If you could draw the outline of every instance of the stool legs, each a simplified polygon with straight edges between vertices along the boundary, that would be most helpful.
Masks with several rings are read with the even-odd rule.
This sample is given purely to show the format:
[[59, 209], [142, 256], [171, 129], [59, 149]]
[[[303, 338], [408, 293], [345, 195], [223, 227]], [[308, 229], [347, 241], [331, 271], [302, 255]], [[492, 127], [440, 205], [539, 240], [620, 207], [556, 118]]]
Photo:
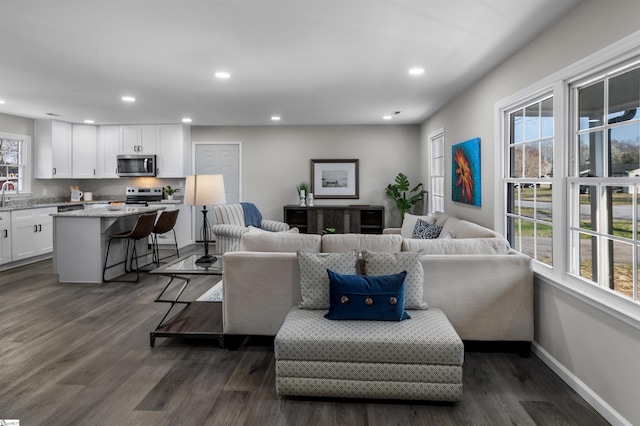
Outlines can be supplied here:
[[[135, 283], [139, 282], [139, 268], [137, 251], [136, 246], [136, 240], [133, 240], [133, 248], [131, 251], [131, 258], [129, 255], [129, 247], [132, 241], [131, 239], [126, 239], [125, 254], [124, 260], [110, 265], [108, 265], [109, 254], [113, 238], [109, 238], [105, 259], [102, 278], [103, 282], [110, 282], [114, 281], [121, 282], [131, 282]], [[134, 258], [136, 263], [136, 269], [135, 267], [136, 276], [136, 280], [106, 279], [106, 270], [124, 263], [125, 273], [134, 272], [133, 265]]]
[[175, 229], [170, 229], [173, 233], [174, 239], [175, 254], [172, 254], [163, 258], [160, 258], [159, 251], [158, 239], [157, 237], [158, 233], [152, 233], [153, 258], [153, 263], [159, 266], [161, 260], [163, 260], [175, 256], [178, 258], [180, 258], [178, 245], [176, 236]]

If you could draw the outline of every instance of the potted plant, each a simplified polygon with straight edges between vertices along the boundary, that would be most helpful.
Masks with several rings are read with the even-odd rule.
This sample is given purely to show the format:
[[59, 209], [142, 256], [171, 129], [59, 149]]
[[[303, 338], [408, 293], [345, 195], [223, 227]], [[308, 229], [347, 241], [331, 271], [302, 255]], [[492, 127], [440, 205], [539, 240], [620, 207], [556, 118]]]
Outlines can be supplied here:
[[421, 182], [411, 189], [410, 188], [410, 184], [407, 176], [402, 173], [400, 173], [396, 176], [394, 184], [389, 184], [386, 189], [386, 194], [393, 199], [401, 214], [402, 221], [404, 221], [405, 213], [411, 209], [415, 205], [423, 201], [425, 191], [423, 189], [423, 185]]
[[304, 193], [305, 197], [307, 193], [308, 195], [309, 189], [309, 185], [306, 183], [303, 182], [296, 186], [299, 197], [300, 196], [304, 195], [303, 194], [302, 190]]
[[306, 197], [309, 193], [309, 185], [303, 182], [296, 186], [297, 189], [300, 201], [300, 207], [302, 207], [306, 206]]
[[164, 186], [164, 191], [167, 195], [167, 199], [169, 200], [173, 200], [173, 194], [174, 194], [180, 191], [180, 188], [173, 188], [169, 185], [168, 184], [165, 188]]

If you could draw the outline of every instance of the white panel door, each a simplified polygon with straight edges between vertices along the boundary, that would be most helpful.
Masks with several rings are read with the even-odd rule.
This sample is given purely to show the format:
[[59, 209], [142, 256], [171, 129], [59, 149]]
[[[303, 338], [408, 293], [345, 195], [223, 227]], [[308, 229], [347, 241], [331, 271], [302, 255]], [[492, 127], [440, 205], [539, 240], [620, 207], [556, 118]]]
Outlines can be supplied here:
[[[194, 174], [223, 174], [226, 197], [226, 204], [235, 204], [241, 202], [241, 146], [239, 142], [231, 143], [206, 143], [195, 143], [193, 147], [193, 168]], [[194, 224], [194, 235], [198, 241], [202, 240], [202, 208], [198, 207], [195, 213]], [[210, 212], [207, 216], [211, 223], [213, 218]], [[214, 206], [207, 206], [210, 211]]]

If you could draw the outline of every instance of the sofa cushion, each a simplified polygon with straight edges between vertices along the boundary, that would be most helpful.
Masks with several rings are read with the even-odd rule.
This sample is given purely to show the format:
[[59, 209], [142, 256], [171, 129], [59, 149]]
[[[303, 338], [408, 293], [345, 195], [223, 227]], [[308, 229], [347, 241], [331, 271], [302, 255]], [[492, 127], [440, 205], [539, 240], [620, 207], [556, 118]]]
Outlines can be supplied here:
[[352, 250], [362, 251], [365, 250], [380, 252], [400, 252], [402, 245], [402, 237], [399, 235], [349, 234], [326, 234], [322, 236], [322, 253], [344, 252]]
[[317, 310], [304, 310], [292, 308], [276, 336], [274, 352], [277, 361], [285, 360], [372, 363], [382, 363], [424, 365], [455, 365], [462, 366], [464, 361], [464, 350], [463, 343], [444, 313], [438, 309], [411, 311], [412, 320], [398, 322], [388, 321], [373, 323], [369, 321], [329, 321], [324, 318], [324, 312]]
[[426, 222], [419, 218], [417, 221], [411, 238], [418, 239], [433, 239], [438, 238], [443, 228], [434, 224], [430, 224]]
[[329, 309], [329, 277], [326, 271], [329, 269], [341, 274], [356, 275], [356, 263], [360, 254], [355, 250], [341, 253], [309, 253], [298, 251], [297, 255], [300, 272], [300, 278], [301, 300], [300, 307], [304, 309]]
[[247, 251], [272, 252], [294, 252], [301, 251], [313, 253], [319, 253], [321, 250], [321, 236], [313, 234], [301, 234], [289, 231], [285, 232], [256, 231], [254, 230], [243, 234], [240, 240], [240, 251]]
[[463, 239], [441, 238], [428, 240], [426, 239], [405, 239], [403, 242], [403, 251], [408, 252], [419, 252], [422, 254], [452, 255], [459, 254], [484, 255], [489, 254], [508, 254], [510, 250], [510, 246], [507, 240], [503, 238], [467, 238]]
[[328, 269], [330, 284], [330, 308], [325, 318], [332, 320], [364, 320], [401, 321], [410, 317], [404, 310], [406, 272], [391, 275], [377, 276], [349, 275], [338, 274]]
[[365, 263], [365, 271], [367, 275], [387, 275], [396, 274], [406, 270], [407, 274], [405, 285], [405, 309], [427, 309], [428, 305], [423, 300], [423, 289], [424, 273], [421, 262], [419, 261], [421, 252], [384, 253], [364, 251], [362, 253]]
[[454, 217], [449, 217], [449, 218], [444, 225], [441, 234], [441, 238], [449, 233], [454, 239], [465, 238], [503, 238], [503, 236], [496, 232], [487, 228], [465, 220], [461, 220]]

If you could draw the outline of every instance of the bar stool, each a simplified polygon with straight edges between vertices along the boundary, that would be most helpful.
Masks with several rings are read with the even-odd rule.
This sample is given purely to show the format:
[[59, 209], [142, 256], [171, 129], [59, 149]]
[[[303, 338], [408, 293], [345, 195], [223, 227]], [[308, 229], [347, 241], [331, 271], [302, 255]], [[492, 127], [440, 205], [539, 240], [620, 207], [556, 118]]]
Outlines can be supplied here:
[[[138, 257], [135, 243], [139, 240], [148, 238], [151, 234], [153, 230], [156, 217], [156, 211], [149, 213], [145, 213], [140, 215], [133, 229], [119, 233], [111, 234], [109, 238], [103, 271], [103, 282], [116, 281], [135, 282], [139, 282], [139, 272]], [[105, 276], [106, 270], [121, 264], [125, 263], [125, 272], [133, 272], [133, 269], [127, 269], [127, 262], [130, 262], [132, 268], [134, 258], [136, 262], [136, 281], [122, 280], [107, 280]], [[124, 260], [114, 264], [107, 266], [108, 259], [111, 242], [116, 239], [125, 239], [127, 240]], [[130, 261], [129, 258], [129, 246], [133, 240], [133, 247]]]
[[[153, 262], [158, 266], [161, 260], [174, 256], [179, 257], [179, 253], [175, 230], [175, 226], [179, 212], [179, 210], [174, 210], [170, 211], [163, 211], [160, 215], [153, 229], [152, 241], [153, 249]], [[174, 236], [175, 254], [172, 254], [161, 259], [159, 256], [159, 250], [157, 236], [166, 233], [172, 231]]]

